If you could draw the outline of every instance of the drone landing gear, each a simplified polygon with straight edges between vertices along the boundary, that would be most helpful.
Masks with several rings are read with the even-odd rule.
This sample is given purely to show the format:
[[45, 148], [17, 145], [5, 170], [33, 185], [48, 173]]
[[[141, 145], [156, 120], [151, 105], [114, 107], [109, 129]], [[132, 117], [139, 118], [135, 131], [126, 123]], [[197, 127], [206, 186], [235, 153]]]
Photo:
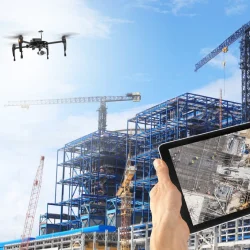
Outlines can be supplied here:
[[23, 41], [21, 36], [19, 39], [19, 50], [21, 54], [21, 59], [23, 59], [23, 52], [22, 47], [22, 43]]
[[49, 49], [48, 45], [46, 45], [47, 57], [48, 60], [49, 58]]
[[13, 58], [14, 56], [14, 61], [16, 61], [15, 56], [15, 52], [16, 46], [17, 45], [13, 44], [12, 48]]
[[66, 56], [66, 39], [64, 38], [61, 40], [63, 41], [64, 49], [64, 56]]

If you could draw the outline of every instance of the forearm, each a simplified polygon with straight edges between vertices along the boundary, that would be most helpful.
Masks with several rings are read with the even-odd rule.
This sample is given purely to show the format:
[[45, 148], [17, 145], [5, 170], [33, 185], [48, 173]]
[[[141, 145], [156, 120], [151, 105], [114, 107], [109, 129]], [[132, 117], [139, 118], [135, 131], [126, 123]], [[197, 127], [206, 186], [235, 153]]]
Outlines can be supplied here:
[[169, 231], [156, 229], [153, 229], [152, 232], [150, 240], [150, 250], [187, 250], [188, 248], [188, 243], [186, 239], [180, 232], [173, 230]]

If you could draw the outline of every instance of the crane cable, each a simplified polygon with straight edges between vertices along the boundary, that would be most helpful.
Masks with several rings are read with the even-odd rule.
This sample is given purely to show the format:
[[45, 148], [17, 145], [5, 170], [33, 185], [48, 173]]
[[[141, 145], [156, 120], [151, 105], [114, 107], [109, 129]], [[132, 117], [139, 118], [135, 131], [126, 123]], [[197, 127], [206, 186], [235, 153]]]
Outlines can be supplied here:
[[226, 66], [225, 68], [226, 64], [225, 55], [228, 51], [228, 47], [224, 47], [222, 50], [223, 54], [224, 53], [223, 57], [223, 61], [222, 65], [223, 63], [224, 77], [224, 97], [225, 95], [225, 89], [226, 75]]

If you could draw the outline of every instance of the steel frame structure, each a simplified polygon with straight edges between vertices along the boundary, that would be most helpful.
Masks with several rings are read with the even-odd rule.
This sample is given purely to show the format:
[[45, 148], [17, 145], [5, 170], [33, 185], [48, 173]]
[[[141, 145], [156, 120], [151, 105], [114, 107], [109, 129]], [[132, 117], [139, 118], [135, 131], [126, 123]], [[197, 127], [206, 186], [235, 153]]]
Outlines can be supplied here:
[[[108, 198], [113, 198], [121, 181], [126, 163], [126, 143], [127, 135], [122, 133], [106, 131], [102, 134], [98, 131], [66, 144], [63, 148], [59, 149], [57, 153], [56, 181], [55, 188], [55, 199], [53, 203], [48, 203], [46, 213], [40, 216], [40, 235], [55, 232], [68, 230], [74, 228], [88, 227], [95, 225], [106, 225], [106, 202]], [[57, 209], [56, 213], [51, 211]]]
[[[128, 141], [130, 142], [131, 162], [137, 169], [133, 183], [133, 194], [132, 205], [133, 211], [131, 224], [143, 226], [151, 222], [151, 216], [149, 202], [149, 192], [157, 180], [152, 163], [154, 159], [159, 157], [158, 152], [158, 147], [161, 143], [220, 128], [220, 119], [223, 127], [242, 123], [242, 107], [240, 103], [232, 102], [190, 93], [186, 93], [137, 114], [127, 121], [127, 134], [107, 131], [103, 134], [95, 132], [66, 144], [63, 148], [58, 150], [57, 159], [55, 194], [55, 202], [47, 204], [47, 212], [40, 217], [40, 235], [50, 233], [101, 224], [120, 227], [120, 211], [121, 201], [115, 195], [124, 172], [129, 148]], [[101, 184], [104, 177], [106, 181], [105, 193], [98, 193], [95, 184]], [[127, 140], [131, 129], [136, 132]], [[53, 208], [59, 208], [59, 213], [52, 212]], [[107, 172], [108, 168], [114, 171]]]
[[[131, 139], [133, 141], [131, 163], [138, 168], [133, 183], [134, 188], [133, 207], [132, 224], [150, 222], [151, 218], [149, 203], [149, 193], [152, 187], [158, 181], [152, 163], [154, 159], [159, 157], [158, 150], [158, 146], [162, 143], [213, 130], [220, 128], [220, 119], [222, 128], [228, 126], [242, 123], [241, 114], [241, 103], [232, 102], [190, 93], [186, 93], [175, 98], [169, 100], [139, 113], [133, 118], [128, 120], [127, 127], [128, 131], [133, 128], [135, 132]], [[112, 212], [117, 213], [114, 209], [114, 206]]]
[[250, 120], [250, 26], [245, 32], [241, 40], [240, 45], [240, 68], [242, 72], [242, 117], [245, 122]]

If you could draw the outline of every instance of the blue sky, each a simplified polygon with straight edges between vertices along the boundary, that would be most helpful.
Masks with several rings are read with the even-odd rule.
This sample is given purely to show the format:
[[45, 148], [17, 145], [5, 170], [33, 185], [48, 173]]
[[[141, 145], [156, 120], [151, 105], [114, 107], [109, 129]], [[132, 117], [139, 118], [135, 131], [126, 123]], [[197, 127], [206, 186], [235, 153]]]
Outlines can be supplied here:
[[[79, 60], [87, 55], [88, 61], [88, 82], [92, 87], [82, 89], [81, 93], [85, 95], [118, 95], [133, 91], [140, 91], [142, 95], [141, 105], [157, 103], [180, 94], [202, 88], [211, 82], [224, 77], [222, 68], [206, 65], [198, 72], [194, 73], [194, 65], [206, 54], [201, 54], [202, 49], [207, 48], [213, 49], [244, 24], [249, 21], [247, 14], [248, 6], [246, 1], [186, 1], [173, 1], [172, 7], [166, 4], [172, 1], [114, 1], [110, 0], [104, 1], [87, 1], [88, 6], [99, 11], [104, 15], [114, 19], [119, 19], [120, 23], [116, 23], [110, 33], [108, 39], [86, 39], [78, 38], [72, 43], [80, 48], [78, 54]], [[134, 103], [128, 103], [108, 105], [111, 111], [117, 111], [122, 108], [134, 107]], [[238, 61], [239, 57], [239, 43], [237, 42], [228, 49]], [[74, 81], [79, 83], [82, 76], [80, 70], [74, 74]], [[208, 94], [217, 97], [219, 93], [219, 86], [218, 92]], [[240, 101], [238, 97], [231, 97], [231, 99]], [[232, 74], [227, 70], [227, 78]], [[187, 3], [182, 8], [181, 2]], [[218, 56], [218, 60], [223, 59]]]
[[[215, 97], [219, 97], [219, 90], [224, 84], [222, 65], [223, 55], [218, 56], [195, 74], [193, 66], [208, 52], [216, 47], [240, 27], [248, 21], [249, 3], [245, 0], [164, 0], [43, 0], [43, 4], [38, 7], [30, 0], [1, 0], [0, 17], [0, 31], [3, 36], [18, 31], [29, 31], [33, 32], [26, 40], [38, 35], [37, 30], [44, 29], [44, 39], [50, 41], [58, 38], [58, 34], [64, 32], [78, 32], [80, 35], [68, 41], [68, 56], [64, 58], [62, 45], [50, 46], [50, 60], [40, 57], [33, 51], [25, 51], [23, 60], [17, 55], [17, 61], [13, 63], [10, 42], [0, 37], [0, 75], [1, 79], [0, 90], [0, 113], [1, 117], [0, 130], [1, 141], [0, 148], [1, 152], [0, 163], [1, 168], [0, 181], [0, 190], [6, 190], [1, 194], [2, 202], [0, 215], [8, 214], [11, 216], [0, 216], [0, 224], [5, 226], [0, 228], [0, 241], [19, 238], [21, 234], [33, 179], [41, 155], [45, 155], [44, 180], [34, 227], [33, 236], [38, 233], [38, 215], [45, 212], [47, 202], [53, 202], [56, 159], [56, 150], [66, 143], [96, 130], [97, 126], [97, 112], [98, 104], [34, 106], [27, 110], [2, 107], [7, 101], [18, 100], [110, 95], [124, 95], [128, 92], [139, 91], [142, 95], [142, 101], [138, 103], [129, 102], [108, 104], [108, 129], [112, 130], [125, 128], [127, 119], [132, 117], [138, 112], [153, 105], [187, 92], [193, 92]], [[238, 66], [239, 58], [239, 42], [230, 47], [226, 57], [226, 86], [225, 99], [241, 102], [241, 78]]]

